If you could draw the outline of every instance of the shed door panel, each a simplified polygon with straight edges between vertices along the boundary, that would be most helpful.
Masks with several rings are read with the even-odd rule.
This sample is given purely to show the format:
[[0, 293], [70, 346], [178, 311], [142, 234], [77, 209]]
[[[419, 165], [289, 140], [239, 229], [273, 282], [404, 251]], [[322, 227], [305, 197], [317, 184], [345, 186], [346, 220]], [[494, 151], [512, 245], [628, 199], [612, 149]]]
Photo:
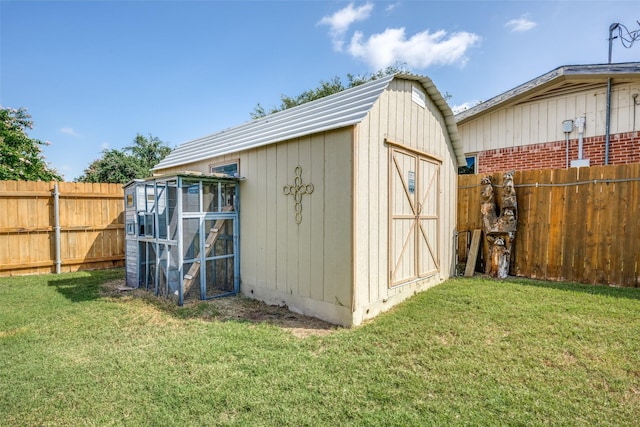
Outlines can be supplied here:
[[390, 286], [395, 286], [433, 273], [439, 270], [438, 221], [439, 165], [417, 155], [396, 149], [392, 149], [390, 163], [390, 223], [389, 227], [390, 271]]
[[439, 253], [437, 244], [438, 240], [438, 213], [439, 209], [438, 205], [439, 183], [439, 165], [420, 158], [419, 165], [420, 190], [419, 215], [418, 246], [419, 254], [418, 275], [422, 277], [433, 273], [439, 270]]

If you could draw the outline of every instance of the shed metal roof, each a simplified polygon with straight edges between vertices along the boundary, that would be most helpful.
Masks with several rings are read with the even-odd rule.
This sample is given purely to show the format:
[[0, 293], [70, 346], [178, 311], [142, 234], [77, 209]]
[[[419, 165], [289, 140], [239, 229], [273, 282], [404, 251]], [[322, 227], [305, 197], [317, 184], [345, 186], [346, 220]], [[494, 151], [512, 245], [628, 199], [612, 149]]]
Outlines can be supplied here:
[[496, 109], [503, 105], [510, 104], [523, 99], [528, 99], [543, 90], [547, 91], [552, 89], [559, 90], [568, 90], [562, 86], [571, 85], [586, 87], [589, 82], [600, 81], [605, 82], [610, 77], [615, 79], [636, 78], [640, 77], [640, 63], [636, 62], [629, 63], [599, 64], [577, 65], [567, 65], [559, 67], [475, 106], [457, 114], [455, 118], [457, 123], [461, 123], [476, 116]]
[[464, 164], [464, 156], [454, 117], [448, 105], [431, 80], [425, 77], [408, 74], [398, 74], [384, 77], [340, 92], [335, 94], [232, 127], [182, 144], [175, 149], [153, 169], [157, 170], [179, 166], [202, 160], [313, 134], [340, 128], [356, 124], [363, 120], [374, 104], [395, 77], [420, 82], [427, 93], [443, 114], [451, 142], [460, 164]]

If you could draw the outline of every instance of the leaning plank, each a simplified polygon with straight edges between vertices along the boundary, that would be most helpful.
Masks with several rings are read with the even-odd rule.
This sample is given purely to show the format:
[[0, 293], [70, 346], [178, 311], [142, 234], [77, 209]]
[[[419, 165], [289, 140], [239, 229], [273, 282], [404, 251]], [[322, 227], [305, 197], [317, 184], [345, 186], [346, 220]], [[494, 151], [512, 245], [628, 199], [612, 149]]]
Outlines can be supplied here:
[[[224, 227], [226, 219], [218, 219], [216, 222], [207, 237], [205, 244], [205, 258], [208, 257], [213, 249], [221, 231]], [[194, 283], [199, 279], [200, 269], [200, 261], [195, 261], [191, 266], [188, 272], [184, 276], [183, 285], [183, 295], [187, 295]], [[227, 206], [222, 209], [222, 211], [231, 211], [234, 206]]]
[[481, 240], [481, 228], [473, 230], [471, 245], [468, 255], [464, 276], [469, 277], [473, 276], [477, 259], [478, 253], [479, 248]]

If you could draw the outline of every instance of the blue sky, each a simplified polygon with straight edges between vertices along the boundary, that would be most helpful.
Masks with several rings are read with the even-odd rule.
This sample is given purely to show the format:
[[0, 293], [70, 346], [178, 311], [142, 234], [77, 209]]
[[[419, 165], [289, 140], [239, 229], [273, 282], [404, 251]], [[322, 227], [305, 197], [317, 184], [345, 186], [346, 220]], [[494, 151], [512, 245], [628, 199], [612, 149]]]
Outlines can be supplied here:
[[[405, 63], [412, 72], [429, 76], [442, 93], [451, 93], [451, 107], [477, 104], [562, 65], [607, 63], [609, 25], [618, 21], [633, 31], [640, 28], [640, 6], [637, 1], [281, 1], [0, 1], [0, 103], [4, 107], [26, 107], [36, 123], [29, 136], [52, 143], [44, 149], [47, 160], [71, 182], [106, 148], [122, 148], [130, 144], [138, 133], [156, 136], [171, 146], [248, 121], [257, 102], [266, 107], [278, 105], [282, 94], [294, 96], [334, 77], [373, 72], [397, 61]], [[640, 43], [628, 48], [613, 40], [613, 62], [640, 61]]]

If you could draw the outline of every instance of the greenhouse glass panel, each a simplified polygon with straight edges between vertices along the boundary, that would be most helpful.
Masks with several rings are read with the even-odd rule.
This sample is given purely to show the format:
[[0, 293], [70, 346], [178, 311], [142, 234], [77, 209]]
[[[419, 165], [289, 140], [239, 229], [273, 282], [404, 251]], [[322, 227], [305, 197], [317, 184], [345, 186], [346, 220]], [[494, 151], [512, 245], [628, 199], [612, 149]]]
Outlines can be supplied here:
[[183, 185], [182, 192], [182, 208], [183, 212], [200, 212], [200, 186], [199, 182], [193, 182], [185, 181]]
[[198, 258], [200, 255], [200, 227], [199, 229], [200, 219], [196, 218], [183, 219], [183, 256], [184, 260], [192, 260]]
[[238, 178], [222, 176], [203, 176], [196, 174], [179, 174], [132, 181], [125, 186], [126, 241], [127, 285], [133, 287], [141, 287], [167, 298], [175, 298], [180, 305], [186, 300], [213, 298], [237, 293], [239, 289], [239, 260], [238, 251], [239, 233], [237, 201], [238, 193]]
[[208, 183], [203, 185], [203, 196], [204, 212], [217, 212], [220, 210], [219, 205], [219, 191], [218, 191], [220, 183]]
[[177, 195], [177, 189], [174, 182], [174, 185], [170, 185], [168, 188], [168, 212], [169, 234], [169, 240], [177, 240], [178, 226], [178, 222]]

